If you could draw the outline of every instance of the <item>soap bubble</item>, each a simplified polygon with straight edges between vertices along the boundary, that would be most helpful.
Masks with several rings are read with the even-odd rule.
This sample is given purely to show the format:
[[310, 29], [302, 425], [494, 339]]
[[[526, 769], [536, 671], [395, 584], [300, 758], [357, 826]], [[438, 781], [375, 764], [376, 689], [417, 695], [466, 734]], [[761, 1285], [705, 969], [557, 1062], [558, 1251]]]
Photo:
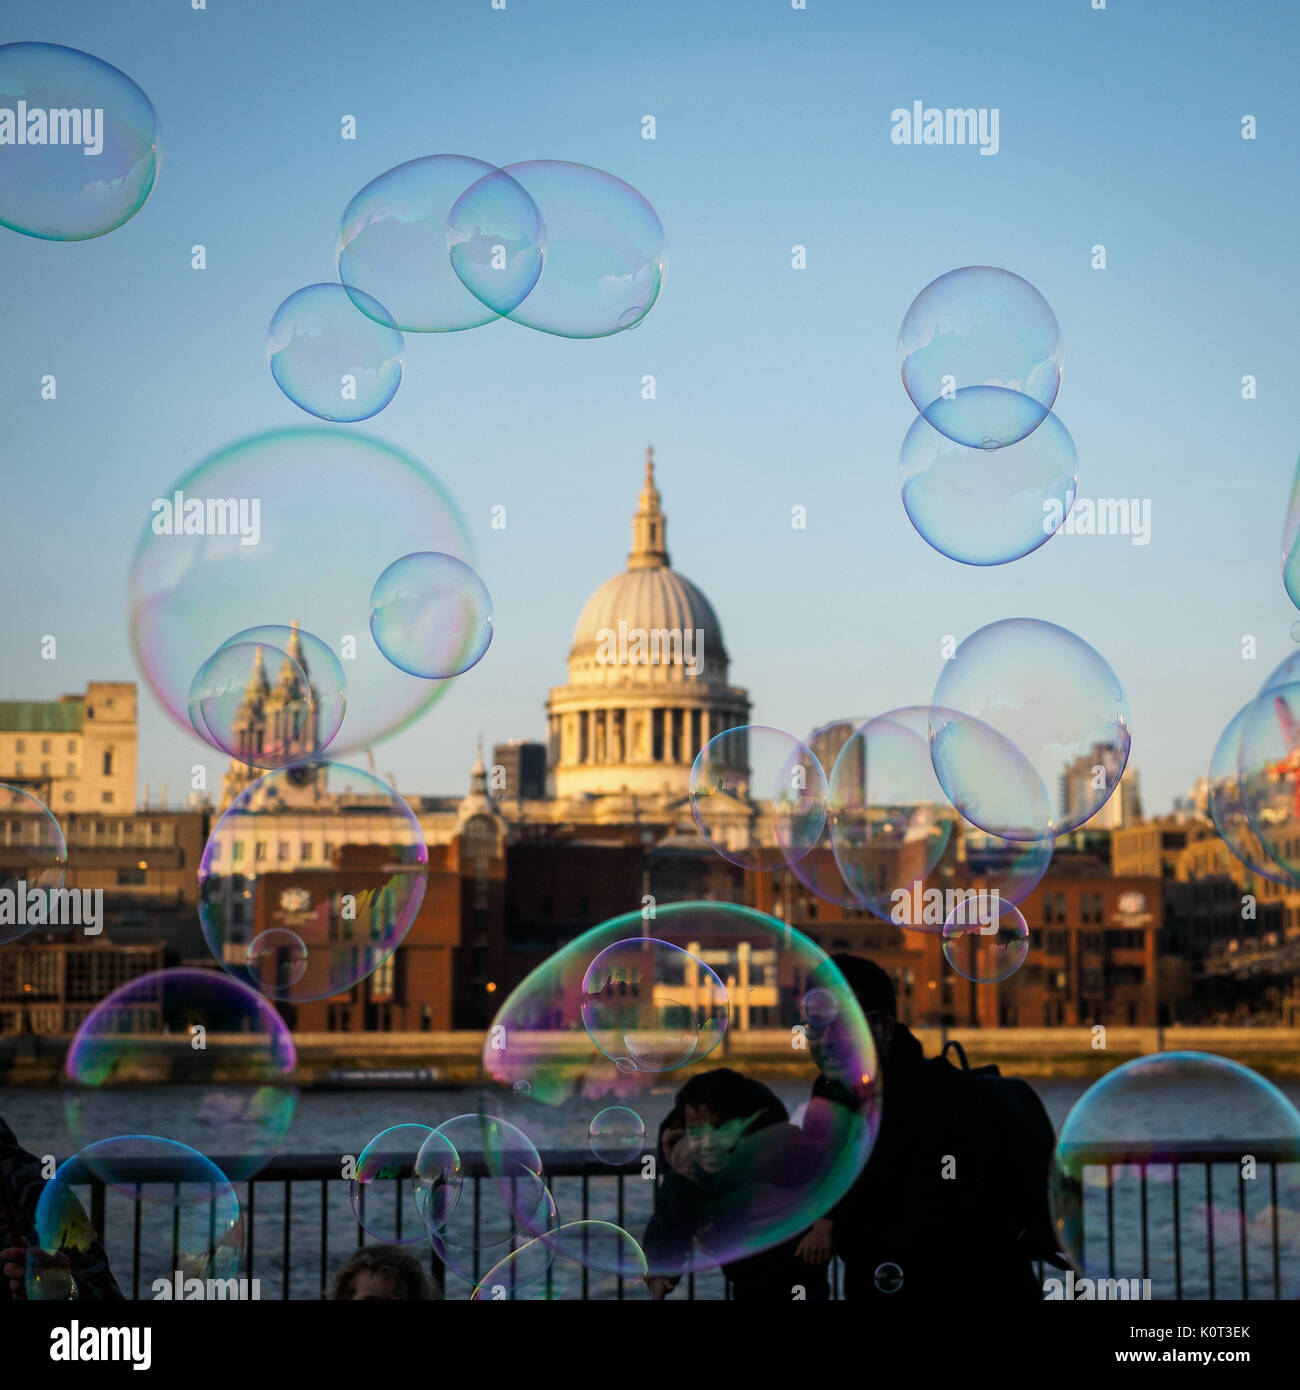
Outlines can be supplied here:
[[[70, 1257], [93, 1255], [96, 1243], [110, 1252], [123, 1246], [133, 1249], [137, 1287], [165, 1278], [174, 1298], [237, 1296], [210, 1288], [207, 1281], [237, 1278], [243, 1261], [245, 1233], [238, 1195], [224, 1172], [206, 1156], [183, 1143], [153, 1135], [119, 1135], [95, 1142], [63, 1163], [41, 1189], [33, 1220], [37, 1244], [28, 1251], [26, 1286], [29, 1300], [66, 1301], [74, 1296], [69, 1271], [42, 1259], [43, 1252], [62, 1251]], [[102, 1233], [95, 1230], [76, 1192], [77, 1186], [100, 1180], [131, 1200], [118, 1208], [122, 1215]], [[77, 1289], [78, 1298], [103, 1296], [101, 1292]], [[140, 1296], [129, 1288], [122, 1288], [127, 1298]], [[196, 1292], [191, 1280], [202, 1281]]]
[[[393, 954], [418, 914], [426, 888], [427, 848], [421, 826], [403, 799], [391, 787], [366, 771], [317, 759], [273, 771], [244, 787], [213, 828], [199, 866], [200, 920], [208, 947], [226, 972], [276, 999], [297, 1002], [326, 999], [354, 988]], [[307, 952], [305, 962], [295, 945], [287, 971], [255, 969], [249, 953], [253, 942], [271, 929], [288, 929]], [[338, 826], [322, 825], [321, 805], [340, 812]]]
[[[434, 1131], [424, 1124], [399, 1124], [385, 1129], [366, 1144], [357, 1158], [350, 1189], [352, 1211], [359, 1226], [376, 1239], [389, 1244], [407, 1244], [424, 1241], [427, 1236], [423, 1213], [436, 1208], [443, 1199], [441, 1186], [436, 1184], [417, 1180], [416, 1162], [423, 1144]], [[457, 1196], [460, 1178], [456, 1174]]]
[[[1240, 804], [1265, 855], [1277, 865], [1289, 886], [1300, 886], [1300, 850], [1296, 832], [1300, 831], [1300, 722], [1300, 681], [1267, 688], [1242, 712], [1238, 763]], [[1228, 812], [1231, 825], [1232, 803], [1219, 806], [1220, 814]]]
[[806, 854], [789, 862], [788, 866], [800, 882], [818, 897], [841, 907], [857, 909], [863, 906], [842, 874], [834, 853], [832, 806], [830, 780], [836, 759], [844, 745], [867, 720], [863, 718], [834, 721], [815, 730], [805, 742], [825, 771], [828, 782], [826, 819], [817, 838]]
[[1237, 712], [1221, 734], [1212, 755], [1207, 783], [1207, 808], [1212, 821], [1229, 850], [1248, 868], [1275, 882], [1290, 884], [1290, 877], [1261, 841], [1252, 825], [1241, 789], [1241, 767], [1240, 760], [1243, 728], [1253, 705], [1253, 701]]
[[924, 288], [907, 311], [898, 338], [903, 384], [916, 407], [937, 431], [968, 448], [995, 449], [1014, 444], [1034, 431], [1047, 418], [1060, 386], [1062, 349], [1059, 325], [1046, 300], [1031, 284], [1009, 271], [987, 266], [969, 266], [943, 274]]
[[429, 1139], [430, 1152], [422, 1148], [416, 1159], [416, 1178], [445, 1171], [447, 1143], [458, 1156], [463, 1175], [479, 1177], [474, 1201], [439, 1202], [422, 1199], [427, 1233], [436, 1251], [454, 1274], [476, 1283], [485, 1263], [493, 1263], [533, 1238], [551, 1232], [560, 1224], [553, 1198], [545, 1180], [541, 1156], [525, 1132], [494, 1114], [470, 1113], [444, 1121]]
[[727, 1027], [728, 1005], [727, 989], [712, 970], [691, 953], [668, 943], [643, 936], [606, 946], [592, 961], [582, 980], [581, 1018], [592, 1042], [623, 1071], [671, 1071], [706, 1056], [719, 1044]]
[[1029, 944], [1028, 926], [1018, 908], [996, 896], [985, 893], [966, 898], [956, 903], [943, 928], [943, 954], [950, 967], [965, 979], [979, 983], [994, 983], [1007, 979], [1019, 969], [1027, 956]]
[[[1130, 755], [1128, 700], [1115, 673], [1101, 655], [1073, 632], [1043, 620], [1020, 618], [991, 623], [967, 637], [945, 664], [934, 691], [931, 745], [935, 773], [952, 803], [976, 826], [1011, 840], [1035, 840], [1077, 828], [1097, 813], [1117, 787]], [[1062, 811], [1054, 810], [1047, 789], [1063, 786], [1067, 803]]]
[[164, 1137], [208, 1154], [234, 1155], [228, 1175], [238, 1182], [257, 1172], [282, 1144], [296, 1110], [296, 1051], [288, 1026], [264, 997], [220, 972], [185, 968], [159, 971], [137, 977], [105, 996], [83, 1020], [69, 1047], [64, 1068], [67, 1129], [82, 1148], [130, 1130], [166, 1128]]
[[[439, 1131], [429, 1130], [420, 1141], [412, 1162], [411, 1191], [421, 1226], [426, 1234], [439, 1234], [444, 1232], [463, 1191], [463, 1173], [460, 1156], [451, 1140]], [[422, 1126], [406, 1126], [413, 1131]]]
[[[708, 1269], [779, 1245], [804, 1231], [852, 1186], [869, 1155], [879, 1123], [876, 1055], [866, 1019], [839, 971], [821, 950], [795, 929], [761, 913], [719, 901], [660, 904], [651, 924], [636, 911], [585, 932], [536, 968], [506, 999], [486, 1033], [482, 1058], [488, 1088], [483, 1105], [496, 1107], [535, 1141], [544, 1163], [590, 1145], [592, 1115], [609, 1106], [633, 1110], [658, 1137], [655, 1168], [669, 1186], [657, 1194], [651, 1184], [627, 1183], [629, 1212], [621, 1224], [644, 1248], [650, 1273], [676, 1275]], [[588, 973], [605, 952], [638, 942], [653, 957], [665, 944], [701, 963], [725, 986], [733, 1026], [798, 1039], [785, 1055], [810, 1084], [819, 1071], [831, 1080], [830, 1095], [811, 1100], [800, 1129], [789, 1122], [783, 1103], [767, 1088], [705, 1054], [671, 1072], [622, 1067], [593, 1042], [583, 1011]], [[670, 1016], [659, 1040], [642, 1038], [645, 1050], [679, 1058], [685, 1050]], [[589, 1270], [618, 1273], [602, 1264], [599, 1252], [588, 1252]], [[688, 1088], [680, 1111], [666, 1082]], [[659, 1205], [658, 1235], [647, 1224], [654, 1206]], [[521, 1079], [530, 1082], [527, 1095], [514, 1089]], [[805, 1017], [805, 1001], [812, 999], [814, 1018]], [[830, 1008], [816, 991], [833, 995]]]
[[[1294, 605], [1300, 609], [1300, 461], [1298, 459], [1284, 525], [1281, 562], [1284, 586], [1289, 597]], [[1292, 637], [1296, 635], [1296, 625], [1292, 626]]]
[[613, 176], [588, 166], [561, 161], [539, 160], [510, 165], [485, 175], [462, 194], [449, 213], [446, 236], [453, 269], [473, 295], [492, 310], [528, 327], [568, 338], [598, 338], [633, 327], [654, 307], [666, 268], [665, 232], [654, 209], [634, 188]]
[[645, 1123], [636, 1112], [626, 1107], [612, 1106], [603, 1109], [594, 1116], [589, 1127], [589, 1147], [593, 1155], [602, 1162], [614, 1165], [627, 1164], [641, 1155], [645, 1138]]
[[[298, 621], [304, 631], [329, 638], [335, 664], [347, 653], [347, 711], [329, 749], [331, 757], [369, 747], [411, 725], [450, 687], [403, 673], [384, 657], [369, 634], [369, 599], [375, 579], [396, 556], [430, 548], [473, 562], [467, 527], [453, 499], [432, 474], [407, 454], [362, 434], [338, 432], [322, 426], [259, 434], [220, 450], [191, 470], [155, 504], [155, 515], [143, 524], [130, 576], [130, 636], [138, 668], [154, 695], [182, 730], [192, 732], [187, 699], [195, 673], [220, 645], [270, 619]], [[246, 545], [242, 534], [184, 534], [166, 527], [178, 493], [182, 510], [218, 499], [242, 499], [246, 529], [258, 542]], [[325, 700], [324, 673], [304, 638], [307, 673]]]
[[[353, 197], [341, 217], [337, 243], [338, 277], [363, 314], [376, 302], [385, 309], [379, 323], [393, 322], [401, 331], [426, 333], [467, 330], [494, 321], [500, 314], [466, 290], [446, 253], [446, 221], [454, 202], [480, 179], [495, 172], [496, 167], [468, 156], [441, 154], [411, 160], [376, 177]], [[503, 205], [496, 209], [516, 231], [526, 227], [523, 248], [511, 248], [525, 263], [515, 262], [512, 288], [499, 287], [492, 298], [511, 310], [530, 291], [541, 270], [540, 222], [525, 193], [512, 180], [503, 179], [493, 186]], [[491, 260], [491, 233], [484, 242], [487, 261]]]
[[890, 1262], [884, 1262], [877, 1267], [874, 1274], [874, 1283], [879, 1292], [883, 1294], [892, 1294], [897, 1292], [902, 1288], [903, 1280], [903, 1272], [899, 1266]]
[[[1058, 1239], [1081, 1278], [1131, 1281], [1127, 1296], [1154, 1299], [1294, 1299], [1300, 1295], [1300, 1113], [1278, 1088], [1246, 1067], [1222, 1057], [1193, 1051], [1145, 1055], [1120, 1065], [1093, 1084], [1073, 1108], [1059, 1131], [1051, 1177], [1051, 1208]], [[1257, 1167], [1257, 1180], [1242, 1181], [1247, 1155]]]
[[64, 889], [68, 847], [62, 829], [46, 805], [26, 789], [0, 782], [0, 832], [5, 838], [6, 852], [0, 870], [0, 946], [15, 941], [35, 926], [56, 924], [58, 898], [53, 896]]
[[22, 42], [0, 45], [0, 224], [31, 237], [59, 241], [79, 241], [101, 236], [124, 224], [141, 209], [156, 182], [160, 157], [158, 116], [148, 97], [125, 73], [86, 52], [54, 44]]
[[[650, 1297], [645, 1281], [648, 1269], [645, 1254], [636, 1240], [626, 1231], [612, 1223], [586, 1220], [568, 1223], [512, 1252], [485, 1274], [471, 1296], [471, 1301], [499, 1301], [522, 1300], [553, 1301], [609, 1298], [644, 1299]], [[605, 1278], [592, 1274], [592, 1269], [607, 1273]]]
[[286, 928], [272, 928], [253, 938], [248, 947], [248, 975], [255, 988], [267, 996], [278, 997], [289, 991], [301, 980], [307, 969], [307, 947], [297, 933]]
[[196, 672], [190, 688], [188, 704], [193, 729], [212, 747], [248, 766], [270, 769], [311, 755], [309, 721], [312, 705], [310, 689], [304, 668], [281, 648], [257, 643], [237, 642], [221, 646]]
[[[777, 868], [776, 848], [787, 864], [796, 862], [814, 848], [826, 822], [827, 786], [825, 771], [811, 750], [787, 733], [770, 727], [745, 725], [727, 729], [715, 735], [696, 756], [690, 775], [691, 812], [696, 825], [707, 842], [732, 864], [757, 869]], [[763, 810], [755, 837], [755, 801]]]
[[842, 746], [830, 775], [827, 822], [836, 863], [856, 903], [886, 921], [916, 927], [927, 925], [911, 909], [912, 901], [924, 891], [948, 850], [956, 817], [936, 777], [927, 740], [931, 711], [909, 706], [864, 722]]
[[1071, 436], [1057, 416], [1051, 414], [1030, 435], [992, 453], [956, 443], [931, 425], [924, 415], [916, 417], [905, 438], [900, 457], [900, 491], [909, 520], [929, 545], [951, 559], [975, 566], [1003, 565], [1031, 553], [1053, 536], [1074, 504], [1077, 488], [1077, 457]]
[[267, 338], [267, 357], [275, 382], [289, 399], [310, 414], [332, 422], [355, 422], [375, 416], [392, 400], [402, 380], [404, 342], [385, 306], [356, 289], [329, 282], [303, 287], [284, 300], [272, 317]]
[[461, 674], [482, 659], [493, 637], [492, 601], [485, 584], [471, 567], [452, 556], [431, 551], [407, 555], [389, 565], [375, 582], [370, 599], [370, 630], [380, 651], [400, 670], [423, 678], [444, 678]]

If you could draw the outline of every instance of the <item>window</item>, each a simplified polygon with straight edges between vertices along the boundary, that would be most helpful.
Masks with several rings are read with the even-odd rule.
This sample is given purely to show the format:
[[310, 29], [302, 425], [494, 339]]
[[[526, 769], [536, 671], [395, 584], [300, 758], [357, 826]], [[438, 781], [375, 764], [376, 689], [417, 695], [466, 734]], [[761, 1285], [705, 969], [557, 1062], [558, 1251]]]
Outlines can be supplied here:
[[69, 761], [66, 765], [66, 775], [69, 777], [75, 776], [75, 764]]
[[282, 840], [277, 843], [277, 862], [287, 862], [290, 857], [290, 847], [288, 842]]
[[23, 775], [24, 767], [23, 762], [19, 761], [15, 763], [15, 775], [20, 777]]
[[117, 869], [117, 882], [118, 886], [141, 885], [146, 884], [146, 870], [136, 867], [128, 867]]
[[232, 859], [234, 863], [242, 862], [244, 855], [244, 841], [235, 841], [233, 844], [232, 855]]
[[26, 749], [25, 744], [25, 740], [21, 738], [16, 740], [16, 753], [21, 754], [25, 753]]
[[67, 742], [67, 746], [66, 750], [68, 754], [75, 754], [77, 750], [76, 739], [69, 739]]
[[314, 848], [312, 844], [304, 842], [302, 846], [301, 858], [304, 863], [311, 862], [313, 858], [313, 854]]
[[112, 804], [114, 801], [114, 793], [111, 791], [106, 791], [101, 794], [101, 800], [102, 804]]
[[113, 772], [113, 754], [112, 750], [106, 750], [103, 755], [102, 764], [102, 772], [104, 776], [111, 776]]
[[42, 754], [49, 754], [51, 751], [51, 740], [47, 738], [41, 741], [41, 748], [40, 750]]
[[41, 772], [43, 776], [50, 776], [50, 761], [42, 761], [41, 766]]
[[267, 847], [265, 842], [258, 841], [255, 845], [255, 861], [264, 861], [266, 857], [266, 851]]

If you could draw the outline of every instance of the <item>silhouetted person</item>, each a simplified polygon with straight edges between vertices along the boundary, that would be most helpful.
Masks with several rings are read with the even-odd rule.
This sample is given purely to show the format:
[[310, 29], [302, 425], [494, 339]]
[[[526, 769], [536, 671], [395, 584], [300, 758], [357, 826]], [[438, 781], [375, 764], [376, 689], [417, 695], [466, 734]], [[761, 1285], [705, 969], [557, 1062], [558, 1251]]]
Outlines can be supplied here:
[[[788, 1220], [825, 1165], [826, 1149], [790, 1123], [784, 1104], [765, 1086], [725, 1067], [697, 1075], [682, 1087], [659, 1132], [655, 1205], [642, 1242], [651, 1267], [684, 1270], [688, 1265], [707, 1267], [711, 1253], [723, 1257]], [[828, 1296], [825, 1267], [797, 1258], [798, 1234], [773, 1247], [720, 1265], [735, 1301], [824, 1301]], [[650, 1280], [656, 1298], [664, 1298], [681, 1275], [657, 1275]], [[706, 1259], [691, 1260], [696, 1246]]]
[[[1042, 1289], [1031, 1264], [1056, 1252], [1046, 1192], [1055, 1133], [1040, 1100], [1026, 1082], [958, 1069], [943, 1057], [926, 1059], [919, 1040], [897, 1019], [893, 984], [885, 970], [863, 958], [838, 954], [833, 960], [854, 993], [870, 1025], [883, 1078], [882, 1122], [871, 1156], [854, 1186], [809, 1232], [799, 1248], [806, 1259], [827, 1259], [832, 1249], [845, 1263], [845, 1299], [949, 1299], [973, 1278], [999, 1300], [1042, 1298]], [[810, 1048], [822, 1072], [812, 1088], [814, 1097], [842, 1101], [846, 1094], [824, 1040], [810, 1029]]]
[[[35, 1222], [37, 1205], [45, 1185], [40, 1159], [22, 1148], [10, 1126], [0, 1117], [0, 1228], [4, 1235], [0, 1256], [0, 1300], [25, 1300], [28, 1296], [28, 1272], [41, 1268], [41, 1296], [63, 1300], [122, 1300], [122, 1295], [112, 1275], [104, 1249], [97, 1236], [83, 1249], [39, 1250]], [[64, 1215], [76, 1229], [89, 1232], [89, 1223], [74, 1194], [68, 1191]]]

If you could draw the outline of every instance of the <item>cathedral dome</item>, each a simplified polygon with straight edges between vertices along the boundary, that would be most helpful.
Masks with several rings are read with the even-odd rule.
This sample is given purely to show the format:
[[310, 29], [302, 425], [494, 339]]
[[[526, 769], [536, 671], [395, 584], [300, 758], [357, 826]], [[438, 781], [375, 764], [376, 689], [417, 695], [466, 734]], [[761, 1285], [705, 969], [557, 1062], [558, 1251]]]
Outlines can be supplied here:
[[697, 586], [667, 566], [658, 568], [630, 569], [613, 577], [600, 586], [585, 605], [574, 630], [573, 657], [586, 656], [598, 646], [605, 632], [619, 633], [620, 621], [629, 629], [690, 631], [701, 634], [705, 651], [725, 656], [720, 623], [709, 601]]

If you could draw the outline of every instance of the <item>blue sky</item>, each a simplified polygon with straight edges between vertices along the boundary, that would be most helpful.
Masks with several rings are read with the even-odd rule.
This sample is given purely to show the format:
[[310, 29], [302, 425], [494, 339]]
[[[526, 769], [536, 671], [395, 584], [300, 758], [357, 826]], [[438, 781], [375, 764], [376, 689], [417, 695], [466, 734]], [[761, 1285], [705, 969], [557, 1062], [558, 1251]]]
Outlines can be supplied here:
[[[497, 615], [489, 656], [415, 728], [374, 751], [404, 791], [454, 792], [466, 785], [475, 738], [541, 737], [546, 689], [563, 681], [573, 625], [588, 593], [624, 564], [646, 443], [654, 443], [674, 564], [711, 596], [756, 721], [803, 733], [830, 720], [929, 700], [944, 639], [1020, 614], [1065, 624], [1100, 649], [1125, 683], [1147, 808], [1160, 809], [1205, 771], [1220, 729], [1294, 646], [1277, 555], [1300, 429], [1292, 403], [1300, 362], [1294, 325], [1298, 94], [1293, 63], [1300, 13], [1284, 2], [1239, 12], [1221, 4], [957, 3], [886, 7], [845, 0], [625, 3], [596, 0], [354, 4], [284, 0], [50, 4], [8, 0], [0, 38], [77, 46], [125, 70], [161, 114], [164, 157], [156, 191], [134, 220], [97, 241], [58, 245], [2, 232], [5, 298], [0, 367], [5, 517], [2, 698], [56, 696], [95, 679], [137, 678], [125, 633], [127, 567], [151, 503], [205, 455], [253, 431], [313, 422], [277, 390], [265, 362], [266, 324], [290, 291], [333, 276], [333, 233], [348, 198], [381, 171], [420, 155], [454, 151], [500, 164], [545, 157], [598, 165], [639, 188], [667, 228], [670, 266], [661, 300], [636, 332], [593, 342], [560, 340], [504, 322], [468, 333], [407, 338], [406, 379], [390, 407], [360, 426], [425, 461], [460, 499]], [[898, 498], [897, 451], [914, 414], [897, 374], [897, 328], [913, 296], [937, 274], [972, 262], [1006, 266], [1037, 285], [1063, 326], [1065, 370], [1056, 408], [1078, 445], [1081, 497], [1150, 497], [1152, 540], [1062, 535], [1015, 564], [979, 571], [945, 560], [911, 529]], [[891, 110], [913, 103], [1000, 109], [1000, 152], [891, 144]], [[143, 697], [141, 781], [180, 790], [204, 750]], [[59, 636], [57, 661], [39, 659], [44, 633]], [[208, 270], [190, 270], [190, 246], [207, 246]], [[357, 116], [357, 141], [339, 139], [341, 115]], [[58, 400], [39, 399], [44, 373], [57, 374]], [[492, 505], [507, 505], [507, 530], [490, 529]], [[1089, 268], [1093, 244], [1106, 245], [1108, 269]], [[1258, 400], [1240, 399], [1244, 374], [1257, 376]], [[791, 270], [793, 244], [807, 246], [807, 270]], [[1258, 660], [1241, 659], [1242, 635], [1257, 637]], [[657, 140], [641, 140], [642, 115], [656, 116]], [[793, 505], [807, 507], [807, 530], [790, 529]], [[1259, 123], [1255, 142], [1239, 138], [1245, 113]], [[645, 373], [657, 377], [657, 399], [640, 399]]]

